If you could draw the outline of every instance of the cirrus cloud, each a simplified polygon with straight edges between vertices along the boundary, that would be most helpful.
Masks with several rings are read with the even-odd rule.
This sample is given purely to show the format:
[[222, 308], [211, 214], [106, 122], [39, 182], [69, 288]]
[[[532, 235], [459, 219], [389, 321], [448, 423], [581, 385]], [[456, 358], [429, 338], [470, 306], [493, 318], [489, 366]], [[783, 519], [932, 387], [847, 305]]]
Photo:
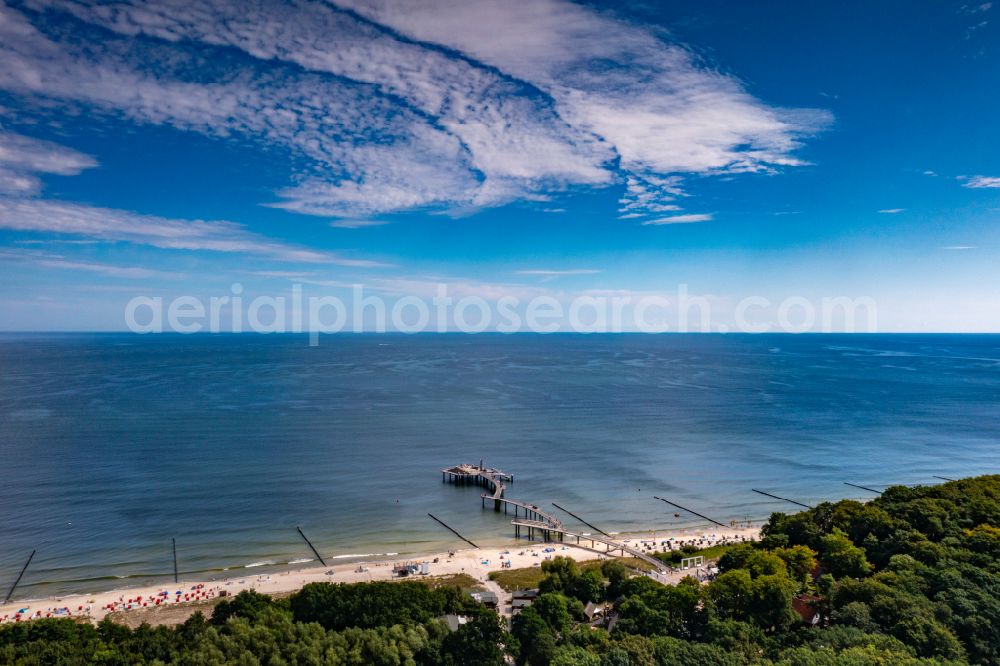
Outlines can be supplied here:
[[239, 224], [227, 221], [186, 220], [172, 219], [126, 211], [28, 198], [0, 198], [0, 229], [77, 236], [106, 241], [119, 241], [168, 249], [251, 254], [287, 262], [325, 263], [364, 268], [387, 266], [383, 263], [362, 259], [356, 259], [294, 246], [257, 235]]
[[431, 208], [466, 211], [518, 201], [545, 200], [569, 188], [624, 186], [621, 213], [660, 214], [677, 209], [686, 174], [772, 173], [806, 163], [795, 155], [803, 140], [829, 123], [830, 115], [820, 110], [775, 108], [755, 99], [736, 78], [720, 73], [665, 36], [611, 15], [561, 0], [514, 3], [489, 0], [286, 2], [127, 0], [110, 4], [70, 0], [26, 0], [24, 11], [2, 8], [0, 56], [9, 64], [0, 73], [0, 88], [17, 94], [87, 105], [143, 123], [162, 124], [227, 140], [236, 137], [279, 146], [290, 152], [289, 181], [272, 204], [297, 213], [358, 219], [389, 212]]
[[93, 158], [68, 148], [49, 142], [36, 139], [0, 129], [0, 193], [22, 195], [36, 194], [42, 187], [37, 174], [51, 174], [67, 176], [78, 174], [85, 169], [94, 167], [98, 164]]
[[588, 275], [600, 273], [602, 271], [595, 269], [566, 269], [562, 270], [550, 269], [529, 269], [516, 271], [516, 274], [549, 277], [580, 275]]
[[643, 221], [641, 225], [646, 226], [653, 225], [655, 226], [676, 224], [695, 223], [713, 220], [713, 214], [682, 214]]
[[1000, 177], [992, 177], [980, 175], [967, 177], [961, 177], [961, 180], [964, 180], [963, 187], [970, 188], [1000, 188]]

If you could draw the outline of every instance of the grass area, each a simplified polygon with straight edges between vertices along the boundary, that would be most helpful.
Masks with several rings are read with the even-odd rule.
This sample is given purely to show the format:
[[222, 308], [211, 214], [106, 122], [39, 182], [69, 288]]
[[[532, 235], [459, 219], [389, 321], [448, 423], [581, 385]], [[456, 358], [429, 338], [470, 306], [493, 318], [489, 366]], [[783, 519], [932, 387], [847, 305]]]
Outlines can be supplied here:
[[487, 589], [476, 579], [468, 574], [458, 573], [438, 576], [422, 577], [413, 580], [425, 583], [432, 588], [445, 587], [459, 587], [463, 593], [467, 593], [477, 591], [484, 591]]
[[739, 544], [721, 544], [687, 553], [680, 551], [674, 551], [666, 553], [655, 553], [653, 556], [671, 565], [679, 565], [682, 559], [695, 556], [703, 556], [707, 562], [718, 559], [729, 550]]
[[615, 558], [628, 568], [646, 572], [654, 570], [654, 566], [644, 560], [634, 557], [625, 557], [623, 558]]
[[[506, 569], [489, 573], [489, 578], [498, 584], [506, 591], [537, 588], [545, 575], [539, 562], [538, 566], [516, 569]], [[653, 566], [637, 557], [614, 558], [629, 568], [645, 571], [653, 570]], [[596, 559], [576, 563], [581, 572], [600, 568], [604, 560]]]
[[[498, 584], [506, 591], [537, 588], [545, 575], [541, 569], [540, 565], [518, 569], [508, 569], [490, 572], [489, 578]], [[716, 560], [737, 544], [720, 544], [688, 553], [677, 551], [666, 553], [652, 553], [650, 554], [668, 564], [679, 566], [682, 558], [694, 556], [703, 556], [707, 562]], [[642, 571], [649, 571], [653, 569], [652, 565], [643, 560], [633, 557], [615, 558], [626, 566], [630, 568]], [[601, 567], [602, 560], [589, 560], [578, 563], [579, 569], [584, 571]]]
[[539, 566], [532, 567], [489, 572], [489, 578], [498, 584], [506, 591], [511, 591], [519, 589], [528, 589], [537, 588], [545, 575]]
[[220, 602], [222, 598], [213, 599], [187, 603], [135, 609], [110, 613], [105, 617], [113, 622], [134, 629], [145, 623], [151, 626], [175, 626], [181, 624], [197, 612], [201, 612], [206, 618], [210, 617], [216, 605]]

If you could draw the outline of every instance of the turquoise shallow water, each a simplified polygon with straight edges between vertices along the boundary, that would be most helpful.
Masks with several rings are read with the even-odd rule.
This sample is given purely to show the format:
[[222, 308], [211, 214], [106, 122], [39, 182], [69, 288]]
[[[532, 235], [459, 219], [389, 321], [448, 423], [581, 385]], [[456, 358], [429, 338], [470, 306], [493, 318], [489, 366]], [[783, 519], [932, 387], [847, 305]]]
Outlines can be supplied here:
[[607, 531], [667, 528], [702, 522], [652, 499], [657, 494], [724, 522], [795, 508], [750, 492], [751, 486], [806, 502], [867, 494], [844, 485], [845, 481], [880, 488], [893, 483], [934, 483], [934, 474], [948, 477], [995, 472], [1000, 466], [1000, 336], [424, 335], [330, 337], [314, 349], [298, 336], [157, 336], [86, 334], [0, 336], [0, 584], [6, 589], [32, 548], [39, 550], [17, 597], [102, 589], [171, 572], [170, 538], [177, 538], [181, 568], [189, 577], [266, 562], [256, 573], [312, 556], [294, 529], [300, 524], [326, 556], [431, 552], [461, 545], [425, 515], [432, 512], [474, 540], [495, 543], [512, 538], [508, 517], [481, 509], [477, 490], [441, 484], [440, 468], [481, 459], [516, 475], [509, 495], [547, 506], [554, 500]]

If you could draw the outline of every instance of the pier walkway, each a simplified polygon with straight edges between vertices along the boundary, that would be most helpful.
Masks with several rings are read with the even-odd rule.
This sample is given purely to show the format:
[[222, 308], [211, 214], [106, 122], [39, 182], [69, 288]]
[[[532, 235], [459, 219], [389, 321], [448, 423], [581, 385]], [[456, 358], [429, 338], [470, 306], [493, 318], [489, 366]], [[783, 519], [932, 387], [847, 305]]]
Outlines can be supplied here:
[[513, 506], [516, 518], [522, 510], [526, 518], [540, 520], [547, 523], [555, 529], [562, 528], [562, 523], [558, 518], [535, 505], [517, 500], [504, 497], [508, 482], [513, 483], [513, 476], [497, 469], [484, 467], [481, 462], [480, 465], [463, 464], [442, 470], [442, 481], [463, 485], [475, 485], [488, 488], [488, 492], [480, 494], [484, 507], [487, 500], [492, 500], [496, 511], [503, 509], [506, 514], [509, 506]]
[[[442, 481], [463, 485], [474, 485], [484, 487], [489, 491], [481, 494], [484, 508], [486, 500], [493, 500], [496, 512], [503, 508], [506, 514], [510, 506], [514, 506], [515, 518], [511, 523], [515, 528], [515, 536], [520, 538], [522, 528], [528, 530], [527, 535], [531, 539], [536, 531], [547, 541], [557, 540], [564, 541], [566, 536], [576, 539], [577, 544], [582, 540], [591, 542], [591, 548], [597, 543], [605, 545], [608, 553], [619, 551], [637, 558], [653, 566], [657, 574], [664, 575], [670, 572], [670, 568], [663, 562], [639, 550], [605, 535], [583, 534], [566, 529], [558, 518], [535, 505], [504, 497], [507, 483], [513, 483], [513, 476], [496, 469], [485, 467], [481, 461], [479, 465], [463, 464], [442, 470]], [[523, 510], [524, 518], [518, 515]]]
[[601, 535], [578, 533], [561, 527], [555, 527], [543, 521], [516, 519], [512, 521], [519, 536], [521, 527], [529, 530], [530, 537], [537, 529], [546, 541], [550, 541], [553, 533], [558, 534], [561, 541], [567, 536], [575, 539], [578, 544], [581, 540], [590, 541], [592, 549], [595, 543], [601, 543], [608, 547], [606, 552], [621, 551], [623, 556], [627, 554], [642, 560], [654, 567], [657, 572], [662, 575], [670, 573], [670, 567], [662, 561], [624, 543]]
[[[562, 528], [562, 524], [559, 519], [539, 508], [538, 506], [511, 499], [500, 498], [494, 501], [502, 502], [506, 514], [508, 505], [513, 506], [515, 511], [515, 518], [517, 518], [519, 510], [523, 510], [525, 519], [531, 519], [539, 522], [543, 522], [550, 526], [550, 529], [557, 530]], [[488, 498], [484, 493], [483, 497]]]

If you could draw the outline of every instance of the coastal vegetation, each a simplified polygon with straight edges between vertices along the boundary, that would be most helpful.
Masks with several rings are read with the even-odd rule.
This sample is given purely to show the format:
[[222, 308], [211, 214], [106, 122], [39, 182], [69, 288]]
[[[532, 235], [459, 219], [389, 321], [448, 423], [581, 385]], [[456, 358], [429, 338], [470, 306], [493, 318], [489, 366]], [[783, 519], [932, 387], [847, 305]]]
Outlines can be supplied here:
[[[312, 583], [287, 598], [277, 599], [248, 590], [217, 604], [208, 620], [199, 612], [177, 627], [141, 627], [132, 630], [106, 619], [96, 626], [64, 619], [48, 619], [0, 627], [0, 664], [205, 664], [465, 664], [500, 663], [502, 632], [499, 617], [461, 592], [458, 587], [430, 586], [421, 582], [377, 582], [352, 584]], [[471, 619], [451, 634], [439, 617], [458, 613]]]
[[[0, 662], [17, 664], [158, 663], [211, 664], [502, 664], [508, 656], [523, 665], [651, 666], [672, 664], [816, 666], [1000, 664], [1000, 476], [986, 476], [929, 487], [892, 487], [870, 503], [842, 500], [794, 514], [773, 513], [758, 543], [733, 546], [718, 554], [719, 575], [705, 584], [688, 577], [676, 585], [662, 585], [614, 560], [584, 567], [559, 556], [537, 568], [539, 596], [505, 628], [497, 615], [452, 586], [431, 587], [422, 583], [311, 584], [285, 600], [246, 591], [217, 605], [209, 620], [198, 614], [176, 628], [127, 628], [105, 621], [96, 627], [64, 620], [44, 620], [0, 627]], [[451, 633], [441, 618], [451, 613], [469, 619]]]
[[[506, 591], [512, 591], [522, 589], [538, 588], [547, 575], [545, 570], [540, 563], [534, 567], [515, 569], [506, 569], [490, 572], [489, 578]], [[648, 563], [638, 558], [626, 557], [617, 560], [632, 570], [647, 571], [653, 569]], [[594, 569], [601, 569], [601, 560], [588, 560], [577, 563], [578, 568], [584, 572]]]
[[[692, 545], [686, 545], [679, 549], [662, 552], [654, 552], [653, 556], [671, 565], [678, 566], [682, 563], [682, 559], [695, 555], [703, 556], [707, 560], [716, 560], [736, 545], [729, 543], [722, 543], [704, 548], [699, 548]], [[648, 563], [642, 562], [645, 566]]]

